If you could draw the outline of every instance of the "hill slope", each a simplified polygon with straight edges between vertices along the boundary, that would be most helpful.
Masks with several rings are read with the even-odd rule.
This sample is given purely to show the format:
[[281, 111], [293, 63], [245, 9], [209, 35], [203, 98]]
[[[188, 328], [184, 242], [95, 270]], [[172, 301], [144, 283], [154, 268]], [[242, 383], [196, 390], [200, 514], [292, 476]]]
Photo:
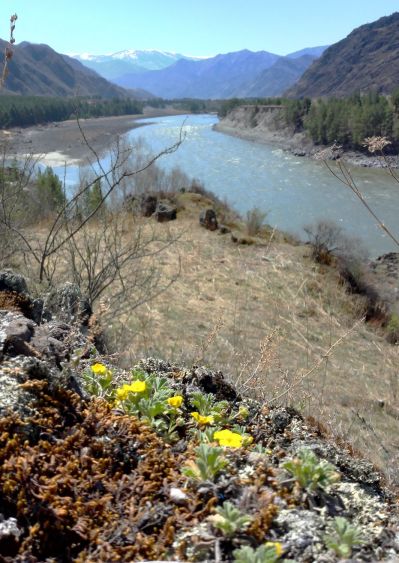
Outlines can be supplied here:
[[316, 57], [309, 54], [291, 58], [287, 57], [278, 59], [270, 68], [263, 70], [247, 88], [242, 91], [238, 95], [249, 97], [270, 96], [279, 96], [288, 88], [297, 81], [313, 62]]
[[[10, 71], [6, 84], [6, 92], [27, 95], [68, 96], [77, 96], [95, 95], [107, 98], [122, 98], [132, 96], [121, 88], [109, 82], [71, 57], [59, 54], [50, 47], [43, 44], [32, 44], [24, 42], [15, 47], [14, 54], [9, 66]], [[0, 50], [4, 50], [6, 43], [0, 39]]]
[[297, 97], [336, 96], [341, 97], [346, 96], [358, 91], [363, 92], [373, 90], [383, 93], [389, 93], [399, 85], [399, 13], [397, 12], [388, 17], [384, 17], [370, 24], [364, 25], [356, 29], [346, 38], [328, 48], [323, 54], [305, 73], [296, 85], [286, 92], [288, 96]]

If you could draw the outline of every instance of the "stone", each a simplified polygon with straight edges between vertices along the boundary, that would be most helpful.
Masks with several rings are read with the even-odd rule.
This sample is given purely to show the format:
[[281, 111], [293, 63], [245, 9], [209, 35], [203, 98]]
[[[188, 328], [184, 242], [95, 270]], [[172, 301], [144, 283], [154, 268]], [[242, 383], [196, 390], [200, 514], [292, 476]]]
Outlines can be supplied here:
[[156, 211], [158, 200], [156, 196], [152, 194], [144, 194], [141, 196], [140, 203], [140, 211], [143, 217], [149, 217], [155, 213]]
[[157, 205], [156, 210], [154, 214], [155, 217], [158, 222], [167, 222], [172, 220], [176, 220], [177, 216], [177, 207], [168, 203], [164, 202], [159, 202]]
[[28, 293], [27, 285], [24, 277], [19, 274], [15, 273], [10, 270], [5, 270], [0, 272], [0, 291], [4, 291], [15, 292], [19, 294], [24, 293], [24, 294]]
[[18, 526], [16, 518], [12, 517], [5, 519], [4, 515], [0, 514], [0, 553], [4, 556], [13, 557], [17, 554], [18, 548], [20, 541], [20, 536], [22, 535], [22, 531]]
[[219, 233], [222, 234], [227, 234], [231, 233], [231, 229], [225, 225], [221, 224], [219, 226]]
[[14, 356], [21, 355], [30, 356], [34, 356], [35, 354], [31, 347], [28, 344], [33, 336], [35, 323], [21, 315], [10, 313], [6, 316], [10, 317], [5, 321], [6, 325], [4, 331], [6, 337], [4, 342], [3, 351], [3, 355]]
[[170, 490], [169, 495], [170, 499], [174, 504], [179, 505], [183, 505], [187, 504], [188, 499], [188, 495], [183, 491], [180, 489], [175, 487], [171, 487]]
[[208, 208], [208, 209], [201, 211], [199, 218], [200, 225], [207, 229], [207, 230], [214, 231], [218, 229], [218, 225], [217, 218], [215, 211], [211, 208]]

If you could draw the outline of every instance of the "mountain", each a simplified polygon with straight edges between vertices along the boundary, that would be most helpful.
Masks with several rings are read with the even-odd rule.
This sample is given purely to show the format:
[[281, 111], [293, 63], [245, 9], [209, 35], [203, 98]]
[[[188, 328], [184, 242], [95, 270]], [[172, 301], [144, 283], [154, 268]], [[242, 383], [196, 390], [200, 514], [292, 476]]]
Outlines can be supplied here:
[[271, 97], [280, 95], [298, 80], [315, 59], [315, 56], [308, 54], [293, 58], [285, 57], [279, 58], [273, 65], [256, 76], [255, 80], [242, 89], [239, 95], [242, 97]]
[[278, 60], [279, 56], [265, 51], [253, 52], [246, 50], [218, 55], [214, 57], [198, 61], [180, 60], [173, 65], [164, 69], [156, 71], [150, 71], [140, 74], [126, 74], [113, 81], [124, 88], [143, 88], [158, 96], [165, 98], [182, 98], [186, 97], [199, 98], [226, 98], [239, 95], [245, 88], [247, 83], [253, 81], [260, 72], [270, 67]]
[[318, 47], [306, 48], [302, 49], [298, 51], [286, 55], [286, 58], [296, 59], [301, 57], [305, 55], [309, 55], [313, 57], [314, 58], [319, 58], [323, 53], [329, 46], [316, 46]]
[[[25, 95], [64, 96], [77, 96], [95, 95], [107, 98], [124, 98], [132, 95], [121, 88], [107, 81], [92, 70], [88, 69], [75, 59], [58, 53], [48, 46], [43, 44], [32, 44], [25, 41], [14, 47], [14, 54], [9, 64], [9, 74], [6, 81], [6, 89], [3, 93], [13, 93]], [[0, 51], [3, 52], [6, 45], [4, 41], [0, 39]]]
[[344, 39], [326, 49], [320, 58], [306, 71], [297, 84], [287, 91], [287, 95], [294, 97], [303, 97], [332, 96], [341, 97], [350, 95], [355, 92], [364, 92], [373, 90], [383, 93], [390, 93], [395, 88], [399, 86], [399, 13], [397, 12], [390, 16], [382, 18], [372, 23], [364, 25], [354, 30]]
[[169, 66], [182, 59], [187, 60], [198, 60], [198, 58], [190, 57], [180, 54], [163, 51], [151, 50], [124, 50], [108, 55], [93, 55], [89, 54], [71, 55], [73, 57], [89, 68], [90, 68], [108, 80], [112, 80], [122, 75], [130, 73], [141, 73], [150, 70], [160, 70]]

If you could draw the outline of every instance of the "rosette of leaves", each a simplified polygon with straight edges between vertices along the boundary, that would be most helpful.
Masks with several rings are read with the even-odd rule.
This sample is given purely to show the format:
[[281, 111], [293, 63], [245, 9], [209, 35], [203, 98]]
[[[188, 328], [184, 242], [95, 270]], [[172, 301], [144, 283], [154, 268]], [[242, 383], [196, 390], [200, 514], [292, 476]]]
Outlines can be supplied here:
[[214, 447], [204, 443], [203, 443], [195, 449], [196, 456], [195, 460], [188, 462], [188, 465], [182, 469], [182, 473], [187, 477], [196, 481], [209, 481], [213, 482], [217, 476], [229, 463], [223, 455], [223, 449], [218, 447]]
[[203, 416], [213, 416], [215, 424], [225, 424], [231, 421], [228, 415], [230, 405], [228, 401], [216, 401], [214, 395], [210, 393], [206, 394], [199, 391], [197, 392], [193, 392], [190, 396], [190, 402], [199, 414]]
[[324, 489], [339, 479], [339, 475], [335, 466], [324, 460], [320, 460], [310, 448], [303, 448], [297, 452], [297, 458], [286, 460], [281, 466], [290, 473], [301, 488], [308, 492], [313, 492], [318, 488]]
[[251, 520], [251, 517], [243, 513], [229, 501], [225, 501], [222, 506], [216, 508], [216, 514], [210, 518], [213, 526], [221, 531], [225, 537], [229, 538], [233, 537], [236, 533], [244, 531], [248, 526]]
[[260, 546], [255, 549], [249, 546], [244, 546], [234, 551], [233, 554], [235, 563], [274, 563], [279, 560], [283, 552], [281, 544], [277, 542], [268, 542]]
[[137, 371], [133, 373], [134, 377], [145, 382], [146, 386], [144, 391], [140, 393], [130, 393], [123, 402], [123, 409], [129, 414], [135, 415], [149, 424], [154, 430], [168, 441], [174, 441], [179, 438], [176, 429], [184, 424], [184, 420], [178, 413], [177, 409], [171, 409], [168, 400], [176, 392], [170, 386], [169, 380], [165, 377], [153, 374], [148, 374]]
[[347, 559], [351, 557], [353, 547], [357, 547], [364, 543], [364, 540], [360, 530], [353, 525], [344, 517], [335, 517], [333, 522], [329, 526], [328, 532], [323, 539], [326, 547], [334, 551], [337, 556]]

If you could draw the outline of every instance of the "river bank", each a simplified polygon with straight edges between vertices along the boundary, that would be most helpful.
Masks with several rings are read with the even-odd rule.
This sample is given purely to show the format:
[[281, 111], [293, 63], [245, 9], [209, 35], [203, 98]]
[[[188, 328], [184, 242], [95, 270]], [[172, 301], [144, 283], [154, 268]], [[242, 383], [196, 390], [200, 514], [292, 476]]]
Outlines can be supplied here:
[[135, 128], [144, 126], [136, 121], [148, 117], [155, 117], [169, 115], [176, 115], [183, 113], [167, 107], [163, 110], [150, 108], [146, 108], [143, 114], [83, 119], [79, 122], [87, 141], [84, 140], [77, 121], [71, 120], [24, 128], [16, 128], [0, 131], [0, 144], [6, 146], [7, 153], [11, 155], [30, 155], [51, 166], [77, 165], [88, 158], [93, 156], [92, 149], [100, 156], [107, 150], [118, 137]]
[[[319, 154], [326, 146], [315, 145], [305, 132], [295, 132], [292, 128], [285, 125], [280, 117], [281, 107], [277, 106], [270, 107], [254, 106], [241, 106], [234, 109], [224, 118], [218, 124], [214, 125], [214, 130], [229, 135], [257, 143], [270, 145], [290, 153], [296, 156], [320, 159]], [[391, 156], [384, 160], [375, 155], [368, 155], [359, 151], [344, 151], [343, 157], [349, 165], [367, 168], [386, 168], [388, 163], [393, 168], [399, 168], [399, 156]]]

